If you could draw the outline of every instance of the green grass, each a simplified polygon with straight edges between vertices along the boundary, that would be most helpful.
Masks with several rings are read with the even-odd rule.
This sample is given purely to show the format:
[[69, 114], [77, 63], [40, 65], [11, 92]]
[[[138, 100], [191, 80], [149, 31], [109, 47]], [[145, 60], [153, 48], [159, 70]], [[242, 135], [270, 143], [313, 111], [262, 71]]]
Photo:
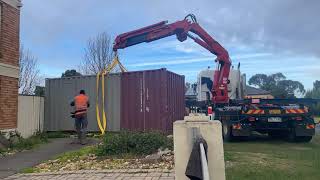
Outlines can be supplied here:
[[94, 154], [96, 150], [96, 146], [86, 146], [88, 147], [84, 147], [78, 150], [74, 151], [67, 152], [60, 155], [59, 155], [55, 158], [53, 159], [57, 159], [61, 162], [67, 162], [69, 160], [73, 160], [85, 155], [92, 154]]
[[313, 139], [311, 143], [290, 143], [283, 141], [281, 141], [262, 139], [255, 141], [228, 143], [224, 143], [227, 180], [267, 180], [271, 179], [282, 180], [320, 180], [320, 136], [318, 136]]
[[21, 169], [21, 173], [32, 173], [36, 172], [35, 169], [36, 168], [31, 168], [33, 167], [30, 168], [26, 168], [22, 170]]

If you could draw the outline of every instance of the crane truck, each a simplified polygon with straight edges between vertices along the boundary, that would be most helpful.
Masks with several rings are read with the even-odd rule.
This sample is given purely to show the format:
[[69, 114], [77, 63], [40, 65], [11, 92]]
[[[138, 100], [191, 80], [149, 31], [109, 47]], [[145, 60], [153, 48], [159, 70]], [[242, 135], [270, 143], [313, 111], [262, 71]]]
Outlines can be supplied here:
[[191, 104], [208, 113], [207, 109], [212, 109], [214, 114], [214, 119], [222, 122], [222, 135], [225, 141], [231, 141], [240, 137], [249, 137], [252, 131], [256, 131], [262, 133], [267, 133], [272, 136], [286, 136], [292, 141], [309, 142], [315, 133], [315, 123], [312, 114], [309, 109], [308, 104], [316, 102], [311, 99], [244, 99], [238, 96], [235, 98], [229, 98], [230, 93], [228, 90], [228, 86], [231, 82], [229, 77], [232, 65], [228, 51], [202, 28], [193, 14], [189, 14], [183, 20], [172, 23], [168, 23], [168, 21], [164, 21], [139, 29], [118, 35], [115, 39], [113, 49], [116, 55], [119, 49], [123, 49], [131, 46], [145, 42], [150, 42], [170, 36], [175, 35], [178, 40], [182, 42], [189, 38], [216, 56], [215, 61], [217, 65], [217, 69], [213, 71], [212, 84], [210, 88], [210, 99], [202, 101], [197, 101]]

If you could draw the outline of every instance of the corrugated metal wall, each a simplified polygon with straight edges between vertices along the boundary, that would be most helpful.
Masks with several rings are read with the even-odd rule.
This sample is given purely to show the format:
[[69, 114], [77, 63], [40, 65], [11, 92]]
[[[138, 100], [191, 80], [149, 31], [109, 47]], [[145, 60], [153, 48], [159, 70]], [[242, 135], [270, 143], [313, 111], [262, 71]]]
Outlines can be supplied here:
[[[175, 120], [183, 119], [185, 109], [184, 100], [184, 76], [177, 75], [164, 69], [131, 72], [110, 75], [107, 79], [105, 88], [107, 93], [106, 102], [108, 122], [107, 121], [108, 131], [118, 131], [122, 129], [137, 131], [155, 130], [165, 132], [171, 132], [174, 119]], [[96, 92], [96, 76], [81, 76], [83, 77], [52, 79], [46, 79], [46, 85], [45, 114], [45, 130], [49, 131], [66, 130], [73, 130], [73, 120], [70, 116], [70, 112], [74, 110], [69, 104], [82, 88], [90, 98], [91, 106], [88, 113], [89, 124], [88, 131], [98, 131], [95, 112]]]
[[34, 96], [27, 96], [19, 95], [18, 100], [18, 113], [17, 130], [20, 134], [22, 137], [27, 138], [35, 134], [35, 133], [43, 130], [44, 114], [44, 97]]
[[174, 130], [173, 129], [172, 125], [175, 120], [183, 120], [185, 113], [185, 77], [168, 71], [167, 76], [167, 80], [168, 102], [168, 106], [169, 116], [166, 129], [167, 129], [167, 132], [171, 132]]
[[[45, 110], [45, 131], [53, 131], [64, 130], [62, 131], [74, 130], [74, 120], [70, 116], [70, 112], [74, 111], [74, 107], [70, 107], [70, 102], [73, 100], [74, 96], [78, 95], [80, 90], [84, 89], [89, 97], [90, 101], [90, 107], [88, 113], [88, 131], [98, 131], [98, 128], [96, 118], [95, 103], [96, 105], [96, 76], [83, 76], [79, 77], [66, 78], [52, 79], [47, 79], [46, 82]], [[105, 91], [106, 95], [105, 101], [107, 120], [107, 131], [120, 131], [120, 74], [113, 74], [106, 77]], [[101, 98], [101, 94], [99, 94], [99, 102], [102, 102]]]
[[123, 73], [122, 76], [121, 85], [122, 89], [121, 96], [121, 129], [144, 131], [156, 130], [164, 132], [171, 132], [172, 130], [173, 121], [183, 119], [184, 113], [184, 76], [177, 75], [164, 69], [158, 70], [142, 71]]

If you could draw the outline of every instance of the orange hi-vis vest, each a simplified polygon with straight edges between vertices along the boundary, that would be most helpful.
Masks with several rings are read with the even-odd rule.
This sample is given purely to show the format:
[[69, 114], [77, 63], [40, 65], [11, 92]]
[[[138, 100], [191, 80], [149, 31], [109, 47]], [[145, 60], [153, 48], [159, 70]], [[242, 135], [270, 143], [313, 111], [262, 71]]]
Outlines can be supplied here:
[[89, 100], [87, 96], [82, 94], [79, 95], [74, 98], [76, 112], [75, 110], [75, 116], [79, 116], [84, 115], [87, 113], [88, 105], [88, 100]]

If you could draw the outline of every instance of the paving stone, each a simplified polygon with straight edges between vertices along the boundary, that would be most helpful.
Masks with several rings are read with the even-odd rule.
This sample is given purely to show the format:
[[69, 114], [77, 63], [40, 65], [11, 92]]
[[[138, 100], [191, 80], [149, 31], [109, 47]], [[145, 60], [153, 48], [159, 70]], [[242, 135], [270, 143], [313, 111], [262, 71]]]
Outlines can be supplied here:
[[148, 171], [137, 169], [123, 169], [119, 170], [102, 170], [104, 171], [98, 170], [96, 171], [92, 170], [70, 171], [66, 171], [51, 173], [41, 173], [21, 174], [17, 174], [6, 178], [5, 180], [27, 179], [30, 180], [74, 180], [98, 180], [96, 179], [112, 180], [116, 179], [117, 180], [159, 180], [161, 179], [166, 180], [174, 180], [174, 173], [172, 172], [168, 173], [161, 170]]

